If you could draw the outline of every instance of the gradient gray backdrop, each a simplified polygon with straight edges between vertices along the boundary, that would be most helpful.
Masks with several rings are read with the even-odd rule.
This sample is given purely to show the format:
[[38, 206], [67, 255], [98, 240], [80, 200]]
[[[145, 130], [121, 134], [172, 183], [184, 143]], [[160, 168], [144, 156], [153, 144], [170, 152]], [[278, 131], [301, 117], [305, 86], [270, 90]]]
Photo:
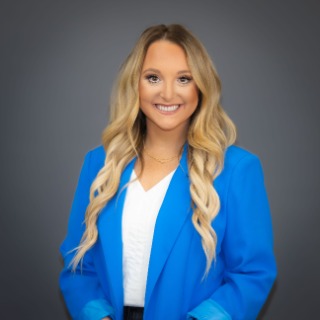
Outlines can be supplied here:
[[107, 122], [109, 92], [117, 70], [143, 29], [150, 25], [160, 23], [184, 23], [203, 41], [214, 61], [223, 83], [223, 105], [237, 125], [239, 132], [239, 144], [259, 155], [263, 164], [273, 218], [275, 245], [279, 275], [269, 300], [261, 315], [261, 319], [315, 319], [319, 317], [319, 239], [319, 188], [319, 145], [320, 1], [79, 1], [0, 1], [0, 82], [1, 121], [0, 126], [1, 151], [0, 236], [1, 251], [0, 274], [0, 319], [68, 319], [58, 286], [58, 277], [62, 266], [58, 249], [65, 235], [70, 206], [84, 155], [90, 149], [100, 144], [100, 134]]

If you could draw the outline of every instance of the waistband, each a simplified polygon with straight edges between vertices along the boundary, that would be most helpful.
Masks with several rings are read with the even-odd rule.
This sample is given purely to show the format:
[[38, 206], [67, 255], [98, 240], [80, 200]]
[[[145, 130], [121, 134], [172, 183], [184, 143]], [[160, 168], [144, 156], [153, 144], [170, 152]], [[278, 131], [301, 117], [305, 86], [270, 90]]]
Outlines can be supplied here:
[[125, 306], [124, 309], [124, 320], [143, 320], [143, 315], [144, 309], [145, 308], [141, 307]]

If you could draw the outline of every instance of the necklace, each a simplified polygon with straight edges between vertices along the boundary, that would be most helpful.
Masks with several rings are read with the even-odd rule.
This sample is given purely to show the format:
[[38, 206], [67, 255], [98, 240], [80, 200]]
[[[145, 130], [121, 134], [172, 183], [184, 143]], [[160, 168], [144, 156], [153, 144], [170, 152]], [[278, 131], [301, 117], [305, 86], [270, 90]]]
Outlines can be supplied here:
[[152, 155], [147, 151], [145, 147], [143, 147], [144, 150], [147, 155], [154, 160], [162, 164], [164, 164], [171, 161], [180, 156], [181, 152], [179, 152], [179, 154], [172, 157], [166, 158], [159, 158]]

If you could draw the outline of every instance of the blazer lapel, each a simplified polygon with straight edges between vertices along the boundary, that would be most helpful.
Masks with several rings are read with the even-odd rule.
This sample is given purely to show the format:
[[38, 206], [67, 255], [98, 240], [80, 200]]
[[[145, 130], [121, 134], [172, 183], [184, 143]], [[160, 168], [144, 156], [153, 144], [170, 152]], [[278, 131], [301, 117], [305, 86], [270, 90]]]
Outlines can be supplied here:
[[158, 278], [163, 268], [178, 235], [191, 210], [191, 198], [189, 188], [190, 183], [188, 177], [187, 150], [187, 144], [185, 144], [179, 166], [173, 176], [161, 207], [159, 211], [155, 227], [149, 265], [145, 301], [145, 307], [148, 305], [154, 288]]
[[123, 188], [129, 182], [136, 158], [130, 162], [122, 173], [118, 190], [116, 194], [108, 203], [99, 216], [98, 226], [99, 236], [100, 237], [104, 255], [108, 279], [107, 280], [111, 290], [110, 291], [114, 305], [112, 306], [117, 309], [118, 313], [122, 314], [123, 306], [123, 285], [122, 252], [122, 214], [127, 188]]

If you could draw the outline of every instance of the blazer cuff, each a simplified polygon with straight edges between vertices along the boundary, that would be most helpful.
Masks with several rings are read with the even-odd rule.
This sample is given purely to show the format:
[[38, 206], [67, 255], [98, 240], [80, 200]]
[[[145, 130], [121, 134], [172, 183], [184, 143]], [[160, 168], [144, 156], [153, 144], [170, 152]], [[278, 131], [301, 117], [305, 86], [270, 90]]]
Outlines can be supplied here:
[[78, 316], [75, 320], [100, 320], [105, 317], [109, 317], [113, 319], [114, 317], [114, 310], [105, 299], [99, 299], [97, 300], [93, 300], [88, 302], [83, 308]]
[[225, 309], [212, 299], [207, 299], [187, 314], [187, 320], [195, 319], [200, 320], [232, 320], [231, 316], [227, 313]]

